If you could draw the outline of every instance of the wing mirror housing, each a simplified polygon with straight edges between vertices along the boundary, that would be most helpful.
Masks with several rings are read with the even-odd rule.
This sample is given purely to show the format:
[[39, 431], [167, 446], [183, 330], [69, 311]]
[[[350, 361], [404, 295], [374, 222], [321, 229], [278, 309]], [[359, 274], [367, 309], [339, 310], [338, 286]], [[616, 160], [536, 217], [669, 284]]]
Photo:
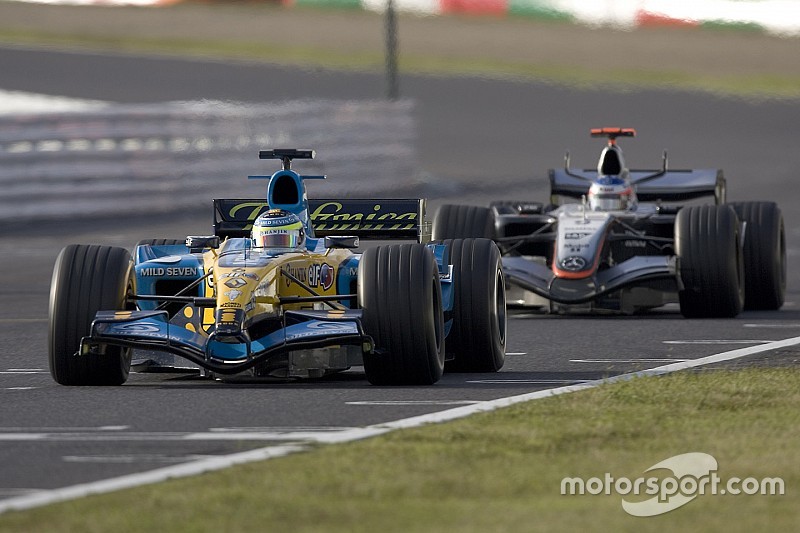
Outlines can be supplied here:
[[218, 249], [220, 245], [221, 241], [219, 236], [187, 236], [185, 243], [191, 254], [192, 253], [199, 253], [206, 249]]
[[336, 248], [355, 249], [359, 247], [359, 236], [327, 236], [324, 240], [324, 246], [327, 248]]

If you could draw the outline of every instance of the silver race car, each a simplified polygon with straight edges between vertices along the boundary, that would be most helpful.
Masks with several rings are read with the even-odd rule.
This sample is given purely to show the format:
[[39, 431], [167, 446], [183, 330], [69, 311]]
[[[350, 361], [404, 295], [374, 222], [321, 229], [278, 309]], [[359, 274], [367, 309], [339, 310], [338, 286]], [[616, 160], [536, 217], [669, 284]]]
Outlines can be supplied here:
[[614, 127], [592, 129], [590, 135], [607, 139], [596, 169], [582, 170], [570, 168], [568, 153], [564, 168], [549, 170], [550, 202], [495, 201], [488, 207], [444, 205], [437, 212], [432, 229], [434, 240], [471, 237], [491, 237], [500, 245], [510, 304], [538, 307], [548, 312], [614, 312], [630, 314], [677, 302], [684, 317], [734, 317], [744, 309], [776, 310], [783, 306], [786, 281], [785, 231], [782, 215], [776, 203], [757, 201], [726, 203], [726, 182], [720, 169], [669, 170], [665, 151], [660, 170], [628, 170], [617, 138], [635, 136], [635, 129]]

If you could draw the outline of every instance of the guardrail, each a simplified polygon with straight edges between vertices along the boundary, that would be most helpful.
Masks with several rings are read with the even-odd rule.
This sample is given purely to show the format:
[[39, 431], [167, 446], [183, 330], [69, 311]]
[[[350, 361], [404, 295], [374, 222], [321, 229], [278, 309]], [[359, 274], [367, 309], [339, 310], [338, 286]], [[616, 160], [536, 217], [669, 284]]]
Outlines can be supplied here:
[[215, 102], [203, 102], [110, 106], [89, 110], [0, 116], [0, 220], [34, 220], [133, 213], [152, 213], [191, 208], [210, 209], [212, 197], [264, 196], [263, 183], [245, 179], [250, 174], [268, 174], [278, 169], [257, 158], [259, 149], [274, 147], [314, 148], [318, 159], [296, 163], [301, 172], [329, 175], [329, 181], [312, 184], [312, 194], [329, 195], [371, 196], [412, 178], [416, 168], [413, 104], [409, 101], [386, 102], [297, 101], [278, 104], [252, 105]]

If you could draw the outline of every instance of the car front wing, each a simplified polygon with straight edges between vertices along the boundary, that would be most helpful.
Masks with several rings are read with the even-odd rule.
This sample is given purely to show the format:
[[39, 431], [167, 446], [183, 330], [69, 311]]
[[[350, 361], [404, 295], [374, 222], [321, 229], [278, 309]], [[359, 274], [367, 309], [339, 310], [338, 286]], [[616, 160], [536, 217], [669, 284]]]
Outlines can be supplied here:
[[341, 346], [355, 346], [360, 348], [362, 354], [373, 352], [373, 339], [365, 333], [361, 324], [359, 309], [333, 312], [321, 311], [285, 311], [283, 327], [258, 339], [250, 339], [245, 330], [233, 343], [229, 337], [224, 340], [217, 339], [214, 334], [202, 334], [169, 322], [167, 311], [99, 311], [92, 324], [90, 335], [82, 339], [77, 357], [92, 353], [102, 353], [104, 346], [113, 345], [138, 349], [168, 352], [184, 358], [201, 367], [218, 374], [231, 375], [246, 371], [260, 364], [267, 364], [274, 358], [284, 357], [291, 352]]
[[631, 286], [655, 280], [672, 279], [679, 283], [675, 256], [636, 256], [607, 269], [598, 271], [589, 277], [577, 279], [568, 279], [557, 277], [551, 269], [544, 265], [519, 256], [504, 256], [502, 260], [503, 270], [508, 282], [552, 301], [564, 304], [575, 304], [586, 303], [604, 295]]

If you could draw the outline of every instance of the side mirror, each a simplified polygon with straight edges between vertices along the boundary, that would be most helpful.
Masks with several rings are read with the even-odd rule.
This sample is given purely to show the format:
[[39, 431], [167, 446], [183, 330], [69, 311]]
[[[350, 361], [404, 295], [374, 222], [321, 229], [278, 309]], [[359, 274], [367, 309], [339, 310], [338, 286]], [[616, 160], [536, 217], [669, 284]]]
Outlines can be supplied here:
[[199, 253], [206, 249], [218, 249], [221, 241], [219, 236], [187, 236], [185, 243], [190, 250], [190, 253]]
[[359, 247], [359, 236], [327, 236], [324, 240], [324, 246], [327, 248], [337, 248], [354, 249]]

